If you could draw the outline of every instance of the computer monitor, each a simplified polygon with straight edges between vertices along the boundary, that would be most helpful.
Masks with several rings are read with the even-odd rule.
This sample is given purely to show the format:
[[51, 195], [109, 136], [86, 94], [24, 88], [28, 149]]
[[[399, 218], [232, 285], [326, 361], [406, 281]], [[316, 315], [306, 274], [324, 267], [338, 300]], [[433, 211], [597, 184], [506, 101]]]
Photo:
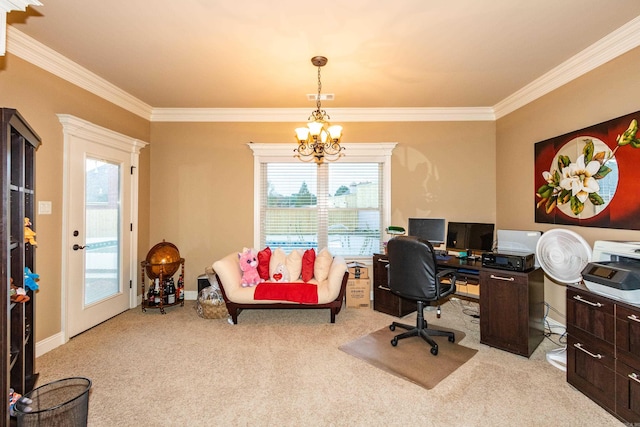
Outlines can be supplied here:
[[421, 239], [429, 241], [434, 246], [439, 246], [445, 242], [445, 237], [446, 221], [442, 218], [408, 218], [408, 235], [417, 237]]
[[484, 223], [470, 223], [469, 241], [468, 246], [470, 249], [484, 251], [490, 251], [493, 249], [494, 237], [494, 224]]
[[450, 222], [448, 222], [446, 245], [448, 249], [463, 250], [469, 249], [477, 251], [491, 251], [494, 239], [494, 224], [486, 223]]
[[449, 249], [455, 249], [464, 250], [468, 249], [467, 247], [468, 237], [467, 239], [468, 228], [466, 223], [456, 222], [449, 222], [447, 228], [446, 247]]

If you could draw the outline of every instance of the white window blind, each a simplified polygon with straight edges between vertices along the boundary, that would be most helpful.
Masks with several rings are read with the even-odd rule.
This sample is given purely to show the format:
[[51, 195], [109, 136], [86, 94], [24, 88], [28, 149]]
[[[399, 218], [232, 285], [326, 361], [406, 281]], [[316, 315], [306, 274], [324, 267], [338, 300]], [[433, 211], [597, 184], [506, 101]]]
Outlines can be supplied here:
[[[319, 166], [314, 163], [301, 162], [290, 155], [276, 156], [278, 146], [285, 144], [260, 144], [252, 143], [248, 145], [255, 151], [256, 219], [256, 247], [283, 248], [287, 253], [294, 249], [323, 248], [328, 247], [331, 253], [349, 258], [368, 258], [381, 251], [390, 210], [390, 153], [395, 144], [366, 144], [369, 150], [364, 152], [365, 144], [357, 144], [361, 150], [346, 151], [350, 156], [333, 163], [325, 163]], [[383, 155], [375, 152], [382, 145]]]
[[343, 162], [320, 165], [305, 163], [263, 163], [261, 201], [262, 208], [260, 246], [281, 247], [287, 251], [296, 248], [328, 248], [332, 254], [346, 256], [368, 256], [381, 250], [382, 201], [381, 192], [382, 169], [380, 163], [349, 163]]

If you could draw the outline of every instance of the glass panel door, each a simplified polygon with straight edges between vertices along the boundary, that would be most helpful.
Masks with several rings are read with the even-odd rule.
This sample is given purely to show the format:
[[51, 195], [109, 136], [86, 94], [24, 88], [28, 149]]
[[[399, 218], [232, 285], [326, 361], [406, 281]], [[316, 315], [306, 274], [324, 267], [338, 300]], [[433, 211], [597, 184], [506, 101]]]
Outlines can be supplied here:
[[85, 181], [86, 185], [85, 212], [85, 234], [86, 238], [85, 259], [85, 280], [84, 305], [87, 306], [115, 295], [122, 291], [120, 286], [122, 282], [120, 275], [121, 268], [120, 261], [121, 188], [120, 175], [121, 177], [120, 165], [106, 162], [99, 159], [87, 158], [85, 162]]

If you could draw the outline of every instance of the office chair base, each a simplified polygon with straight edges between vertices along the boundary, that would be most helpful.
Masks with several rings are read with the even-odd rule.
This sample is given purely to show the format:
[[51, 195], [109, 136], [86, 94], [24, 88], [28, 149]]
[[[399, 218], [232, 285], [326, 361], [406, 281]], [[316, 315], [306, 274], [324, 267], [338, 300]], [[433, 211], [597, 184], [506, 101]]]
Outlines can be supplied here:
[[451, 332], [432, 329], [427, 329], [427, 323], [419, 306], [418, 309], [418, 316], [416, 326], [407, 325], [402, 323], [394, 322], [388, 327], [393, 332], [397, 327], [408, 330], [392, 338], [391, 345], [395, 347], [398, 344], [398, 340], [411, 337], [419, 336], [431, 346], [431, 352], [434, 356], [438, 354], [438, 344], [430, 336], [447, 336], [449, 342], [454, 343], [455, 341], [455, 333]]
[[425, 340], [431, 347], [431, 352], [434, 356], [438, 354], [438, 344], [430, 336], [447, 336], [449, 342], [454, 343], [455, 341], [455, 335], [453, 332], [441, 331], [432, 329], [412, 327], [407, 325], [394, 322], [389, 327], [391, 331], [394, 331], [396, 327], [400, 327], [409, 330], [394, 337], [391, 341], [392, 346], [397, 346], [398, 340], [411, 337], [419, 336]]

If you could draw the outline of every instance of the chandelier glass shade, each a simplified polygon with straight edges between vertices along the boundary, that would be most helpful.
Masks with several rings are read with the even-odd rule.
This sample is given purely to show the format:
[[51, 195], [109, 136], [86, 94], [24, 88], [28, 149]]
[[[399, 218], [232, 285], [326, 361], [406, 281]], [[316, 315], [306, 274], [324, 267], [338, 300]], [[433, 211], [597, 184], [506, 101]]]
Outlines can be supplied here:
[[329, 161], [334, 161], [343, 156], [344, 147], [339, 146], [342, 135], [342, 126], [329, 124], [330, 117], [321, 106], [321, 69], [327, 62], [327, 57], [317, 56], [311, 59], [312, 64], [318, 68], [318, 91], [316, 101], [316, 110], [312, 112], [308, 119], [307, 127], [302, 127], [295, 129], [298, 146], [294, 151], [298, 154], [294, 156], [303, 161], [309, 161], [314, 160], [317, 164], [321, 164], [325, 159]]

